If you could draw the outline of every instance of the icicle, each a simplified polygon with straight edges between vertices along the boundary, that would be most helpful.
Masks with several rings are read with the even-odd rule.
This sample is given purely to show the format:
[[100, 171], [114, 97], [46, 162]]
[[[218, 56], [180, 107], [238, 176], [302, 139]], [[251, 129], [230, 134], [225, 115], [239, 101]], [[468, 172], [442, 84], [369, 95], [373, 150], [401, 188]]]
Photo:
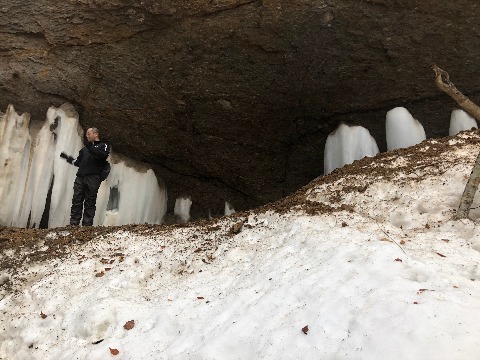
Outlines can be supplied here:
[[469, 130], [473, 128], [478, 128], [477, 124], [475, 119], [466, 112], [460, 109], [457, 109], [452, 111], [451, 115], [449, 133], [450, 136], [453, 136], [457, 134], [462, 131]]
[[378, 147], [374, 139], [366, 129], [360, 126], [349, 126], [342, 123], [338, 128], [327, 137], [324, 154], [324, 171], [326, 175], [335, 169], [351, 163], [366, 156], [374, 156], [379, 152]]
[[230, 215], [234, 213], [235, 213], [235, 209], [234, 209], [233, 205], [229, 204], [231, 203], [225, 202], [225, 207], [224, 214], [226, 215]]
[[98, 193], [96, 207], [96, 214], [94, 220], [94, 225], [120, 225], [138, 223], [146, 223], [157, 224], [161, 223], [166, 212], [167, 204], [167, 194], [164, 185], [160, 185], [152, 169], [147, 168], [146, 166], [120, 156], [112, 152], [108, 159], [111, 164], [111, 171], [109, 177], [102, 183]]
[[387, 149], [391, 150], [413, 146], [421, 142], [426, 139], [425, 131], [419, 121], [413, 118], [409, 111], [403, 107], [398, 107], [389, 111], [386, 116], [386, 131]]
[[190, 219], [190, 210], [192, 203], [191, 198], [189, 197], [182, 197], [176, 199], [174, 210], [174, 214], [181, 222], [185, 223], [189, 221]]
[[27, 180], [30, 158], [31, 138], [29, 132], [30, 115], [26, 113], [22, 115], [18, 115], [12, 105], [9, 105], [6, 112], [0, 121], [0, 224], [10, 226], [15, 224], [22, 210], [23, 197]]

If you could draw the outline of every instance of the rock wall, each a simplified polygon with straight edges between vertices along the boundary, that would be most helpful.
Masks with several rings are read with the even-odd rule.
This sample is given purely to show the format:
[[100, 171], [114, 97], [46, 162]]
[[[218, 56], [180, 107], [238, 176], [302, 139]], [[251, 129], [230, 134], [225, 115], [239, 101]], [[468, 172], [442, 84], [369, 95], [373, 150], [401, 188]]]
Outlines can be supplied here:
[[424, 126], [428, 137], [447, 135], [450, 112], [456, 105], [435, 87], [430, 67], [433, 62], [449, 72], [454, 83], [474, 101], [480, 102], [480, 68], [477, 64], [480, 53], [479, 6], [472, 1], [357, 0], [293, 0], [289, 1], [215, 0], [20, 0], [11, 0], [0, 6], [0, 109], [12, 103], [18, 111], [31, 112], [33, 120], [43, 121], [48, 106], [71, 102], [78, 111], [83, 127], [96, 126], [117, 152], [150, 164], [167, 185], [170, 212], [177, 196], [192, 195], [192, 216], [204, 216], [209, 209], [214, 214], [223, 212], [225, 200], [240, 210], [280, 198], [323, 173], [323, 153], [326, 137], [341, 121], [366, 127], [376, 139], [381, 151], [385, 149], [385, 113], [395, 106], [405, 106]]

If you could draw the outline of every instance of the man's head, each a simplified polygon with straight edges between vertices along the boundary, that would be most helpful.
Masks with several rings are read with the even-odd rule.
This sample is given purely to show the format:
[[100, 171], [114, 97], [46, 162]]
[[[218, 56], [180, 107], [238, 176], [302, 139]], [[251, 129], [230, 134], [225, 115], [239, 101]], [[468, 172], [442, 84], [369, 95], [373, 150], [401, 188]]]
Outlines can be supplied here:
[[86, 137], [89, 142], [98, 141], [99, 141], [99, 132], [97, 128], [93, 127], [91, 128], [89, 128], [86, 133]]

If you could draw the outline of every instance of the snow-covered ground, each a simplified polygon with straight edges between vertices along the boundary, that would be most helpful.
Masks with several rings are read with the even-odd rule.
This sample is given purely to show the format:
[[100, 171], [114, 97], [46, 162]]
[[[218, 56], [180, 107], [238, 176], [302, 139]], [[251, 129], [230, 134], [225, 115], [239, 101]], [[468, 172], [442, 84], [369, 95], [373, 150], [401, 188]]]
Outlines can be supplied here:
[[[222, 218], [214, 223], [139, 232], [116, 231], [88, 242], [71, 245], [67, 256], [29, 265], [14, 274], [9, 270], [0, 275], [0, 284], [9, 280], [17, 291], [3, 292], [0, 304], [0, 359], [391, 359], [480, 359], [480, 243], [479, 210], [472, 210], [470, 220], [452, 220], [480, 146], [480, 139], [476, 133], [462, 133], [457, 138], [427, 141], [417, 147], [362, 160], [315, 181], [294, 196], [305, 200], [285, 213], [273, 207]], [[48, 250], [48, 240], [37, 245]], [[1, 261], [13, 255], [3, 251]], [[63, 235], [51, 230], [50, 238]]]

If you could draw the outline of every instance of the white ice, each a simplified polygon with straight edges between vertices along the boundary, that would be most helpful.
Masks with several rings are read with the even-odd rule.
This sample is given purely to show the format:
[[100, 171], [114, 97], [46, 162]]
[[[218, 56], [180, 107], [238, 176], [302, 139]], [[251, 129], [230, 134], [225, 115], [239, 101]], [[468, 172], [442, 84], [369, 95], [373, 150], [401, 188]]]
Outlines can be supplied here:
[[388, 112], [386, 116], [386, 133], [387, 149], [392, 150], [409, 147], [417, 144], [426, 139], [425, 131], [419, 121], [413, 118], [409, 111], [403, 107], [396, 107]]
[[185, 223], [189, 221], [190, 219], [190, 210], [192, 203], [192, 201], [190, 197], [187, 196], [183, 197], [177, 198], [175, 203], [174, 210], [174, 215], [181, 221], [179, 222]]
[[228, 215], [227, 216], [232, 214], [235, 213], [235, 209], [234, 209], [233, 205], [228, 202], [225, 202], [225, 204], [224, 215]]
[[338, 128], [327, 137], [324, 154], [324, 173], [327, 174], [334, 170], [361, 158], [375, 156], [379, 151], [375, 140], [370, 134], [368, 130], [360, 126], [349, 126], [345, 124], [341, 124]]
[[[478, 151], [476, 142], [462, 136], [454, 139], [451, 147], [415, 170], [413, 177], [403, 170], [403, 166], [416, 166], [419, 156], [373, 160], [370, 169], [387, 168], [391, 178], [376, 177], [372, 171], [350, 174], [330, 182], [319, 182], [305, 193], [310, 202], [322, 202], [339, 210], [310, 216], [298, 209], [285, 214], [255, 212], [239, 217], [226, 217], [209, 228], [204, 226], [167, 228], [154, 235], [118, 231], [72, 247], [66, 257], [31, 264], [0, 275], [0, 283], [8, 279], [18, 292], [14, 294], [5, 290], [0, 294], [0, 358], [12, 360], [129, 359], [155, 360], [168, 359], [270, 359], [274, 360], [307, 359], [404, 360], [409, 359], [478, 360], [480, 352], [480, 225], [480, 211], [473, 211], [471, 219], [452, 220]], [[241, 219], [245, 222], [242, 230], [233, 236], [229, 229]], [[8, 260], [12, 252], [0, 252], [0, 261]], [[48, 240], [37, 245], [48, 250], [51, 245]], [[135, 325], [128, 331], [123, 326], [132, 319]], [[118, 355], [111, 355], [111, 349], [118, 350]], [[20, 256], [29, 256], [27, 248]], [[344, 203], [349, 209], [340, 210]]]
[[32, 140], [29, 132], [30, 114], [26, 113], [18, 115], [12, 105], [9, 105], [6, 112], [2, 117], [0, 121], [0, 225], [16, 225], [16, 221], [20, 216], [22, 210], [21, 205], [22, 204], [28, 175], [28, 168], [30, 160], [30, 153]]
[[457, 134], [462, 131], [469, 130], [473, 128], [478, 128], [476, 121], [473, 117], [466, 112], [460, 109], [457, 109], [452, 111], [451, 115], [449, 131], [449, 136], [453, 136]]
[[[39, 227], [47, 202], [47, 196], [51, 188], [50, 204], [48, 210], [48, 227], [57, 227], [69, 224], [74, 181], [78, 168], [73, 166], [60, 157], [60, 153], [64, 152], [76, 158], [83, 145], [83, 132], [79, 124], [79, 116], [71, 105], [65, 104], [58, 108], [52, 107], [48, 109], [46, 119], [41, 129], [37, 132], [30, 128], [30, 114], [18, 115], [11, 105], [0, 121], [0, 164], [4, 164], [0, 169], [0, 225], [24, 227]], [[153, 171], [145, 166], [125, 158], [113, 162], [110, 176], [101, 186], [97, 200], [97, 209], [94, 225], [122, 225], [128, 223], [160, 223], [166, 211], [166, 188], [160, 185]], [[119, 208], [107, 212], [106, 208], [111, 190], [114, 186], [120, 193]]]
[[[139, 167], [139, 163], [134, 163], [130, 160], [126, 159], [115, 154], [110, 154], [111, 171], [106, 181], [102, 182], [97, 198], [97, 210], [94, 220], [94, 225], [119, 225], [141, 223], [159, 224], [166, 213], [167, 199], [167, 194], [164, 186], [160, 186], [153, 170], [145, 167]], [[109, 210], [107, 204], [111, 198], [111, 194], [119, 197], [114, 200], [117, 206]], [[116, 189], [114, 194], [112, 189]]]

